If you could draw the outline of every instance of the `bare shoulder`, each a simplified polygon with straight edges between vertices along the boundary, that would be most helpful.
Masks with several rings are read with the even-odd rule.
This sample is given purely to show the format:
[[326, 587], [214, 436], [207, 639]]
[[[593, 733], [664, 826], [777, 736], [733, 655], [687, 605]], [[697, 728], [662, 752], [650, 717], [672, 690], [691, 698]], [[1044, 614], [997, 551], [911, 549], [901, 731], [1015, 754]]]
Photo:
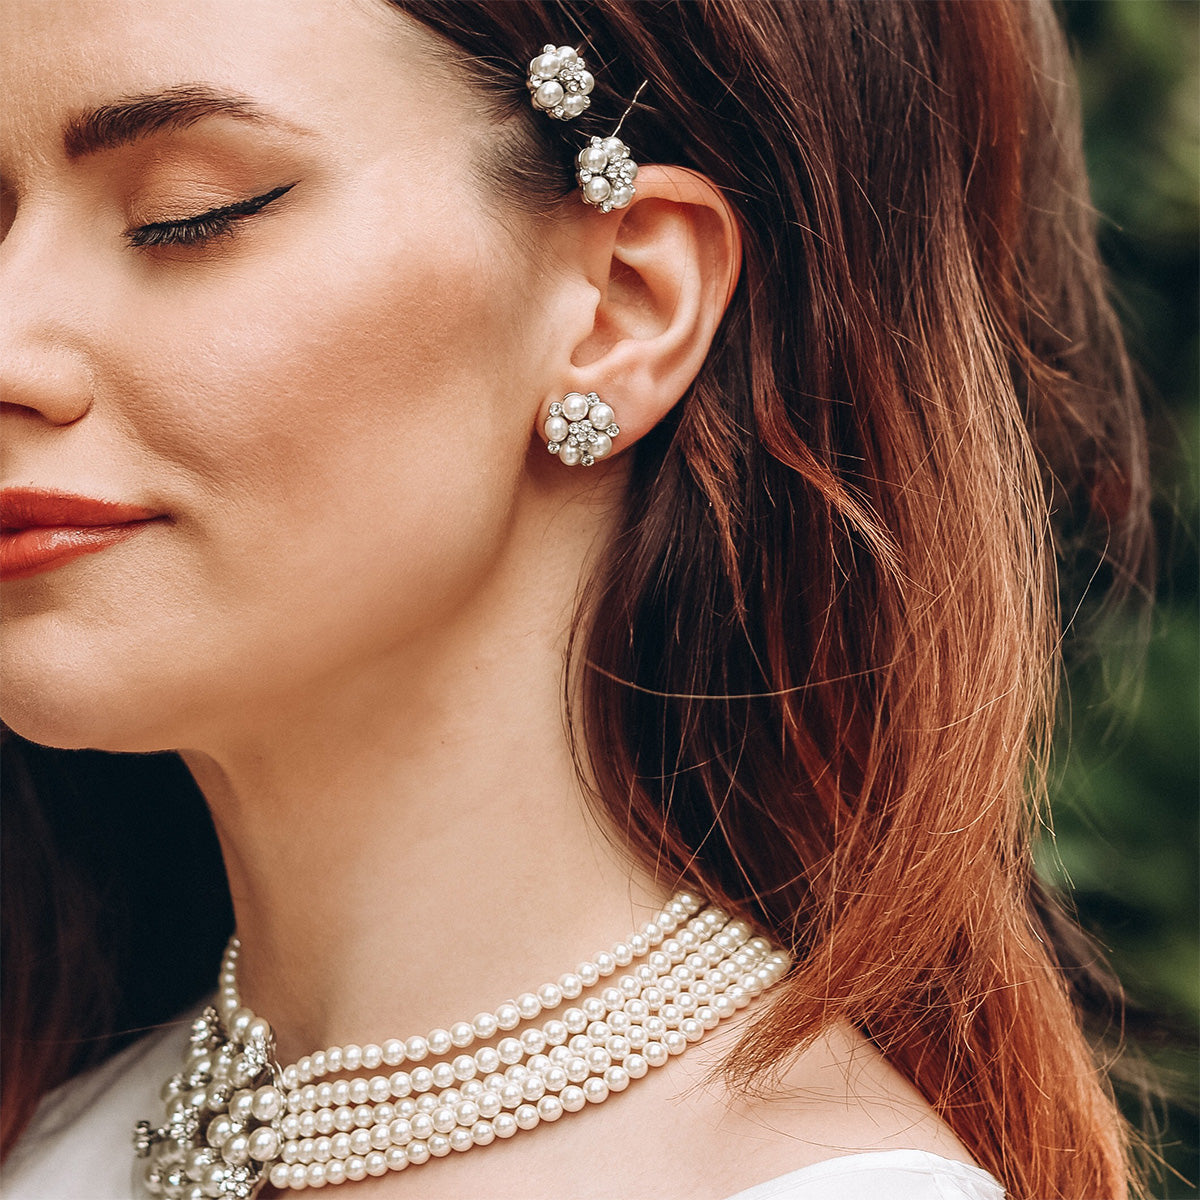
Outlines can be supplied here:
[[708, 1135], [697, 1128], [697, 1151], [717, 1143], [727, 1152], [736, 1144], [744, 1151], [743, 1162], [754, 1162], [754, 1178], [729, 1179], [727, 1194], [778, 1175], [844, 1155], [875, 1151], [922, 1150], [955, 1162], [976, 1165], [970, 1153], [934, 1109], [868, 1039], [850, 1026], [834, 1026], [802, 1053], [767, 1094], [733, 1093], [716, 1079], [693, 1084], [693, 1101]]

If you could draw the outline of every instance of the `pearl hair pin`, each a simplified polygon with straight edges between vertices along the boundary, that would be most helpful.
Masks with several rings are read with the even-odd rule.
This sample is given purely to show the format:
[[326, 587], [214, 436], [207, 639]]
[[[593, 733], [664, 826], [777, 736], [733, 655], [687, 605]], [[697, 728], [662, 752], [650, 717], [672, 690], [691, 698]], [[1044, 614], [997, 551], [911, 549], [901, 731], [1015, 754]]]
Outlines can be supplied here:
[[[616, 136], [647, 83], [643, 82], [611, 135], [605, 139], [594, 135], [576, 157], [577, 177], [584, 201], [606, 213], [627, 207], [635, 193], [634, 183], [639, 167], [631, 158], [629, 147]], [[595, 82], [584, 61], [573, 47], [546, 44], [542, 53], [530, 61], [527, 82], [533, 106], [553, 118], [566, 121], [582, 114], [590, 105], [590, 95]]]
[[534, 106], [554, 119], [569, 120], [582, 114], [590, 105], [589, 93], [593, 90], [594, 80], [583, 59], [573, 47], [548, 44], [543, 47], [543, 52], [530, 62], [527, 86], [532, 93], [531, 101]]
[[[362, 1046], [333, 1046], [280, 1067], [270, 1025], [242, 1005], [237, 985], [238, 939], [232, 938], [222, 965], [217, 1003], [194, 1022], [182, 1070], [164, 1084], [165, 1120], [160, 1128], [140, 1121], [133, 1135], [137, 1157], [150, 1160], [134, 1169], [136, 1185], [150, 1195], [182, 1200], [228, 1197], [249, 1200], [268, 1183], [279, 1189], [303, 1189], [379, 1176], [504, 1139], [596, 1104], [660, 1067], [782, 978], [791, 960], [741, 921], [683, 891], [638, 932], [541, 988], [429, 1034]], [[614, 984], [593, 990], [624, 967]]]
[[566, 395], [562, 401], [552, 403], [543, 429], [547, 439], [547, 450], [558, 457], [567, 466], [581, 465], [592, 466], [596, 460], [606, 457], [613, 449], [613, 440], [620, 432], [612, 408], [594, 392], [584, 395], [576, 391]]

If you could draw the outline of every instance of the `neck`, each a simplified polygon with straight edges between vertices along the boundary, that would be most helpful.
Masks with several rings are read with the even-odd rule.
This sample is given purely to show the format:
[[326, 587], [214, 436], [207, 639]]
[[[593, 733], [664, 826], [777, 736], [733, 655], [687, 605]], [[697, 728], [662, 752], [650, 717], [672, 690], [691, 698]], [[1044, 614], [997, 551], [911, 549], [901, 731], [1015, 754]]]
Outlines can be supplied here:
[[331, 1044], [375, 1042], [447, 1026], [554, 979], [648, 921], [674, 891], [675, 879], [656, 882], [627, 862], [591, 815], [574, 768], [562, 720], [562, 659], [569, 606], [542, 573], [535, 596], [525, 584], [480, 598], [437, 632], [314, 686], [310, 681], [300, 696], [273, 695], [268, 719], [242, 712], [237, 729], [183, 754], [209, 801], [226, 861], [240, 940], [239, 980], [244, 1002], [272, 1022], [284, 1062]]

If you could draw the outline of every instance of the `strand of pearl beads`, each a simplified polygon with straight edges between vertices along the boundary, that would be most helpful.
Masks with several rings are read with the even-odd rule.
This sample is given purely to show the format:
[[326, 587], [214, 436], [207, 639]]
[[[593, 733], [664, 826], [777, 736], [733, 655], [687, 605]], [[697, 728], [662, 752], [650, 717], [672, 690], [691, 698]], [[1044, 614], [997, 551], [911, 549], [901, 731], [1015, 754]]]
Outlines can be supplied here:
[[[692, 921], [668, 953], [658, 952], [632, 976], [546, 1025], [479, 1051], [467, 1071], [459, 1060], [371, 1081], [360, 1079], [300, 1087], [289, 1092], [280, 1131], [287, 1139], [268, 1176], [275, 1187], [292, 1189], [333, 1184], [402, 1169], [503, 1138], [603, 1100], [683, 1050], [782, 976], [789, 961], [740, 921], [728, 922], [722, 912], [711, 908]], [[507, 1061], [503, 1076], [495, 1069], [482, 1081], [476, 1078], [480, 1066], [498, 1068]], [[699, 991], [709, 1005], [697, 1005], [690, 991]], [[436, 1093], [426, 1088], [459, 1082]], [[564, 1042], [572, 1027], [584, 1030]], [[550, 1055], [540, 1053], [553, 1038]], [[702, 978], [694, 977], [707, 962]]]
[[[607, 951], [602, 951], [559, 978], [556, 984], [548, 984], [498, 1005], [494, 1011], [478, 1013], [471, 1022], [461, 1021], [406, 1040], [390, 1039], [382, 1044], [333, 1046], [304, 1057], [282, 1069], [282, 1083], [287, 1090], [343, 1071], [372, 1070], [382, 1065], [397, 1067], [406, 1062], [420, 1063], [431, 1055], [439, 1056], [493, 1037], [560, 1005], [563, 999], [573, 999], [616, 970], [644, 957], [700, 909], [700, 901], [688, 892], [678, 892], [656, 917]], [[220, 975], [218, 1009], [225, 1025], [235, 1036], [245, 1031], [254, 1015], [242, 1007], [236, 979], [236, 964], [241, 944], [235, 936], [229, 944]]]

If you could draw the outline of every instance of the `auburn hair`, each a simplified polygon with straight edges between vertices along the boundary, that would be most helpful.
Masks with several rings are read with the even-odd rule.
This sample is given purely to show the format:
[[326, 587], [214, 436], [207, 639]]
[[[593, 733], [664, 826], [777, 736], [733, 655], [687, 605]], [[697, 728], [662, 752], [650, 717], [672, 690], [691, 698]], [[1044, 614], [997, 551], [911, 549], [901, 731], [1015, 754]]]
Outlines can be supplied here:
[[[497, 160], [480, 164], [490, 181], [548, 219], [570, 194], [578, 134], [608, 133], [643, 81], [648, 83], [621, 131], [640, 161], [685, 165], [711, 178], [737, 210], [745, 248], [741, 278], [706, 363], [672, 415], [635, 446], [624, 523], [582, 594], [570, 649], [566, 694], [582, 770], [613, 839], [667, 883], [682, 881], [767, 928], [794, 951], [798, 963], [725, 1064], [734, 1085], [768, 1089], [791, 1056], [834, 1021], [851, 1021], [870, 1037], [1016, 1199], [1126, 1197], [1133, 1177], [1127, 1133], [1071, 1000], [1071, 956], [1032, 871], [1031, 840], [1042, 795], [1060, 656], [1059, 564], [1090, 551], [1118, 584], [1147, 572], [1148, 484], [1142, 417], [1096, 249], [1070, 64], [1049, 0], [630, 3], [626, 0], [392, 0], [437, 35], [498, 122]], [[23, 991], [6, 1024], [29, 1065], [5, 1077], [10, 1145], [42, 1090], [83, 1060], [47, 1050], [81, 1018], [60, 1004], [39, 1024]], [[589, 114], [565, 129], [531, 112], [522, 68], [547, 39], [580, 44], [598, 79]], [[64, 978], [72, 940], [60, 933], [53, 953], [55, 980]], [[230, 917], [222, 904], [203, 949], [211, 956]], [[7, 969], [32, 962], [17, 934]]]

